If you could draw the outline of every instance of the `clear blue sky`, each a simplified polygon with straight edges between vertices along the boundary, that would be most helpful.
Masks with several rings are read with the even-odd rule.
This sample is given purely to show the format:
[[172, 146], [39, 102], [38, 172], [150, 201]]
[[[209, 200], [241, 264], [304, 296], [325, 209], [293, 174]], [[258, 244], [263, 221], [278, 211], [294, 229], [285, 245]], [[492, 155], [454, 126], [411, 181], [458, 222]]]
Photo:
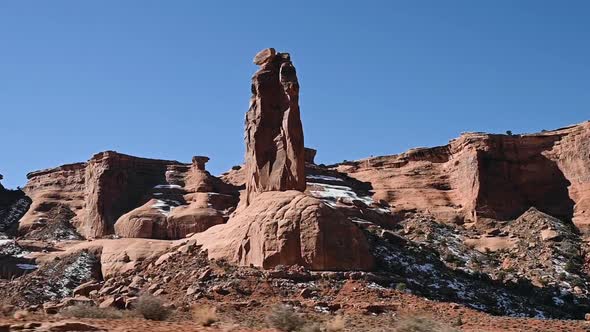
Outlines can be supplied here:
[[301, 84], [301, 106], [306, 145], [318, 149], [318, 162], [329, 163], [369, 156], [398, 153], [412, 147], [440, 145], [464, 131], [529, 132], [550, 129], [590, 119], [590, 1], [495, 0], [491, 1], [293, 1], [150, 1], [144, 0], [76, 1], [0, 1], [0, 168], [6, 187], [24, 186], [26, 172], [88, 159], [93, 153], [109, 149], [140, 156], [187, 161], [194, 155], [208, 155], [211, 159], [208, 167], [215, 175], [244, 160], [243, 121], [250, 95], [250, 78], [256, 69], [251, 60], [257, 51], [268, 46], [291, 53]]

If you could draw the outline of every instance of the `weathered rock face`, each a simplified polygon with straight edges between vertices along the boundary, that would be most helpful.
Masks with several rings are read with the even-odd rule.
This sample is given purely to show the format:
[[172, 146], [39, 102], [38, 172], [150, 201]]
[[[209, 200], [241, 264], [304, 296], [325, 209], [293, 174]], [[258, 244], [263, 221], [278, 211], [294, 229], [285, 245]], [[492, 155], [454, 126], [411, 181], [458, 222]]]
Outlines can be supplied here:
[[255, 198], [248, 207], [242, 210], [226, 224], [215, 226], [205, 232], [197, 234], [193, 237], [208, 250], [210, 258], [223, 258], [241, 265], [251, 265], [269, 268], [279, 265], [299, 265], [316, 270], [371, 270], [374, 263], [362, 231], [337, 210], [327, 206], [322, 201], [297, 191], [275, 192], [262, 193]]
[[[0, 233], [5, 233], [12, 232], [17, 224], [19, 219], [24, 215], [30, 206], [31, 200], [20, 190], [9, 190], [4, 188], [0, 182]], [[0, 175], [0, 181], [4, 178]]]
[[163, 239], [177, 239], [182, 238], [191, 233], [201, 232], [212, 226], [225, 222], [233, 208], [237, 203], [236, 196], [224, 194], [226, 187], [220, 180], [210, 175], [205, 169], [205, 163], [209, 161], [207, 157], [194, 157], [192, 165], [175, 168], [166, 172], [167, 180], [166, 184], [156, 186], [151, 193], [151, 200], [139, 207], [125, 214], [118, 219], [115, 225], [115, 232], [117, 236]]
[[585, 232], [590, 232], [590, 121], [570, 128], [556, 131], [554, 135], [562, 135], [562, 139], [556, 142], [551, 151], [547, 151], [545, 154], [549, 159], [555, 161], [563, 175], [568, 182], [568, 190], [569, 196], [574, 203], [573, 210], [573, 220], [575, 225], [581, 230]]
[[426, 149], [414, 149], [400, 155], [378, 157], [336, 165], [335, 169], [357, 179], [370, 183], [374, 192], [374, 200], [382, 199], [390, 203], [394, 211], [407, 211], [416, 210], [429, 212], [439, 220], [454, 222], [466, 222], [489, 219], [502, 220], [514, 219], [532, 207], [563, 220], [573, 220], [578, 227], [584, 228], [589, 223], [587, 211], [590, 207], [590, 175], [588, 170], [590, 165], [590, 122], [571, 127], [537, 134], [512, 136], [475, 133], [465, 134], [445, 146]]
[[[22, 219], [20, 223], [20, 231], [24, 233], [46, 225], [56, 207], [60, 207], [60, 211], [71, 211], [69, 222], [73, 225], [82, 236], [89, 238], [99, 237], [114, 233], [117, 220], [124, 215], [133, 220], [133, 225], [121, 225], [122, 236], [137, 237], [174, 238], [182, 237], [187, 233], [205, 229], [210, 225], [222, 222], [227, 218], [222, 210], [227, 210], [236, 204], [236, 193], [205, 171], [206, 157], [195, 157], [192, 164], [185, 164], [174, 161], [149, 159], [130, 156], [110, 151], [95, 154], [87, 163], [70, 164], [51, 169], [30, 173], [25, 191], [33, 200], [32, 207]], [[197, 190], [212, 198], [193, 197]], [[180, 209], [177, 216], [171, 212], [175, 207], [187, 206]], [[148, 225], [155, 224], [154, 230], [146, 233]]]
[[26, 233], [34, 229], [43, 227], [50, 222], [50, 211], [60, 206], [66, 207], [73, 212], [73, 217], [69, 222], [73, 224], [78, 224], [85, 218], [85, 163], [76, 163], [59, 166], [55, 168], [38, 171], [27, 174], [28, 182], [24, 189], [25, 193], [32, 199], [31, 207], [19, 222], [19, 233]]
[[265, 49], [256, 55], [254, 63], [261, 67], [252, 78], [252, 96], [249, 110], [246, 115], [246, 185], [245, 202], [247, 206], [257, 194], [266, 191], [305, 190], [304, 166], [305, 166], [303, 133], [298, 102], [299, 96], [299, 86], [295, 70], [288, 53], [276, 53], [274, 49]]
[[308, 147], [304, 148], [304, 158], [306, 163], [313, 164], [315, 163], [315, 157], [317, 153], [317, 150], [310, 148], [306, 148]]
[[86, 188], [85, 193], [86, 221], [82, 226], [84, 235], [88, 237], [95, 237], [113, 233], [113, 227], [118, 218], [123, 214], [138, 206], [145, 200], [145, 196], [156, 186], [166, 183], [166, 172], [169, 167], [181, 166], [179, 162], [138, 158], [110, 152], [103, 152], [92, 157], [86, 167], [85, 178]]

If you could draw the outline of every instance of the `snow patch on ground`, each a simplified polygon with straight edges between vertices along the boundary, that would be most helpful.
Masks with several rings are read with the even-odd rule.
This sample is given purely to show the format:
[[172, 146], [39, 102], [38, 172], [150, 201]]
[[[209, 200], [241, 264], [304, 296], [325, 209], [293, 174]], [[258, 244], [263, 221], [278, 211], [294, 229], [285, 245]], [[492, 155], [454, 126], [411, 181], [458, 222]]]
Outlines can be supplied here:
[[335, 202], [340, 198], [344, 199], [357, 200], [361, 201], [367, 205], [371, 205], [374, 202], [372, 198], [368, 196], [359, 196], [350, 187], [346, 186], [334, 185], [319, 183], [313, 183], [313, 185], [322, 188], [319, 190], [310, 190], [311, 195], [317, 198], [329, 200]]
[[183, 188], [179, 185], [169, 184], [160, 184], [162, 185], [157, 185], [152, 188], [156, 189], [181, 189]]
[[16, 264], [16, 265], [19, 269], [26, 270], [34, 270], [38, 268], [38, 265], [30, 264]]
[[67, 297], [72, 295], [73, 286], [79, 285], [81, 283], [90, 279], [92, 275], [92, 266], [96, 263], [96, 258], [87, 252], [82, 252], [73, 263], [69, 265], [64, 269], [60, 279], [44, 288], [44, 294], [52, 299], [62, 298]]
[[314, 180], [329, 181], [341, 182], [345, 181], [343, 179], [331, 176], [321, 175], [308, 175], [307, 174], [306, 179], [310, 180]]
[[151, 207], [158, 210], [162, 215], [167, 216], [170, 214], [173, 209], [181, 205], [182, 205], [181, 202], [174, 200], [167, 200], [157, 199], [155, 205], [154, 203]]

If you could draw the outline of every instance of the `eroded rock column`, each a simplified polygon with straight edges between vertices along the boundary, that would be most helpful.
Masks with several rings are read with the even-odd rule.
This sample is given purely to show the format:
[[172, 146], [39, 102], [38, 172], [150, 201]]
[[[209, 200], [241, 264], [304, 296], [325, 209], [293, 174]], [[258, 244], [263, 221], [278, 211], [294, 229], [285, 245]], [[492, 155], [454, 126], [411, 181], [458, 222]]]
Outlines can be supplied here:
[[245, 204], [248, 205], [257, 194], [268, 191], [305, 190], [304, 159], [304, 146], [303, 131], [298, 103], [299, 95], [299, 86], [295, 69], [288, 53], [277, 53], [274, 49], [270, 48], [259, 52], [255, 57], [253, 62], [261, 67], [254, 75], [252, 79], [252, 95], [249, 109], [246, 115], [246, 185]]

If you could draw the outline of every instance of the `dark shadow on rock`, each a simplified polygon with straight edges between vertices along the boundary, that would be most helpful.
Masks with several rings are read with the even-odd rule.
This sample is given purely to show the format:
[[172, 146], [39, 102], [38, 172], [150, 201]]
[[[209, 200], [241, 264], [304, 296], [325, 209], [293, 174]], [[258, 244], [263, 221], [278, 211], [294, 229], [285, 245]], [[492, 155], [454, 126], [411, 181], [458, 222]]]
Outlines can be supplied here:
[[480, 189], [477, 199], [477, 217], [492, 218], [498, 220], [511, 220], [519, 216], [531, 207], [535, 207], [541, 211], [565, 221], [571, 222], [573, 215], [575, 201], [570, 198], [568, 190], [570, 183], [554, 161], [549, 159], [541, 153], [550, 147], [546, 147], [542, 150], [524, 153], [522, 149], [503, 147], [491, 152], [478, 151]]

